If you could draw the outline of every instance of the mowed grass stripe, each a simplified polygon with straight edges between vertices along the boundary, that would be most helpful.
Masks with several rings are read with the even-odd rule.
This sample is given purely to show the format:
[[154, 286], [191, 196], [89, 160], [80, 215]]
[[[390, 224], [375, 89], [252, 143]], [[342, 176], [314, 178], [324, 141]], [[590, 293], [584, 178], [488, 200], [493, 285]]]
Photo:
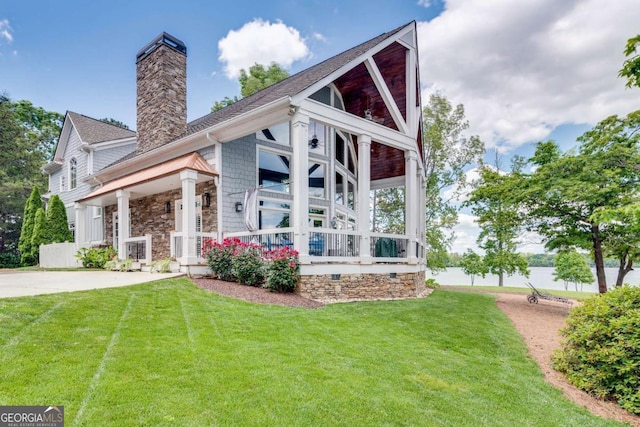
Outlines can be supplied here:
[[[565, 399], [560, 392], [543, 381], [542, 373], [527, 355], [523, 342], [505, 317], [498, 311], [491, 296], [437, 290], [428, 299], [329, 305], [317, 310], [251, 304], [203, 291], [183, 277], [134, 287], [89, 292], [70, 307], [55, 313], [24, 336], [29, 337], [37, 330], [46, 335], [57, 322], [68, 328], [50, 366], [60, 386], [52, 393], [73, 418], [112, 333], [133, 291], [137, 293], [91, 399], [87, 404], [79, 425], [300, 425], [377, 425], [483, 425], [500, 426], [525, 425], [601, 426], [619, 425], [593, 416]], [[69, 315], [87, 331], [108, 333], [102, 346], [90, 345], [83, 361], [76, 353], [63, 350], [79, 340], [70, 334], [80, 330], [61, 318]], [[18, 391], [19, 401], [36, 395], [37, 385], [18, 387], [19, 377], [12, 377], [6, 386]], [[82, 393], [61, 394], [61, 386], [76, 387], [71, 370], [60, 366], [73, 366], [82, 373]], [[101, 319], [91, 315], [97, 308], [108, 327], [86, 324], [89, 317], [100, 325]], [[20, 355], [13, 352], [8, 359], [9, 364], [21, 363]], [[34, 357], [42, 359], [46, 349], [31, 349]], [[8, 366], [0, 366], [0, 378], [4, 378]], [[89, 336], [81, 335], [81, 342], [92, 343]], [[22, 342], [14, 348], [26, 348]], [[10, 399], [0, 398], [0, 405]], [[185, 326], [188, 321], [191, 339]]]
[[93, 376], [88, 388], [73, 421], [73, 425], [77, 425], [81, 421], [87, 405], [91, 399], [109, 360], [112, 349], [118, 340], [122, 326], [129, 313], [133, 301], [136, 294], [132, 293], [124, 310], [121, 315], [117, 325], [112, 334], [108, 344], [102, 357], [99, 365]]
[[17, 344], [20, 340], [22, 335], [26, 333], [29, 329], [35, 327], [46, 319], [54, 312], [60, 308], [64, 303], [64, 301], [59, 301], [46, 311], [37, 317], [32, 321], [28, 323], [21, 329], [4, 345], [8, 346], [12, 346]]

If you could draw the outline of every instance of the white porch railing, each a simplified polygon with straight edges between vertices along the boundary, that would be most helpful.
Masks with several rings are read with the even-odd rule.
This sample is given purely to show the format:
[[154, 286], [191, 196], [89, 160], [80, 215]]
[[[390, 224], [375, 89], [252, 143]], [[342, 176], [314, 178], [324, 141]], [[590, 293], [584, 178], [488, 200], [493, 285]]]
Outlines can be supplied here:
[[[183, 257], [183, 240], [184, 232], [170, 232], [170, 253], [171, 257], [177, 259]], [[205, 239], [210, 239], [217, 240], [217, 233], [213, 232], [196, 232], [195, 252], [200, 262], [204, 262], [202, 255], [202, 247]]]
[[147, 264], [151, 263], [152, 258], [151, 251], [151, 236], [152, 235], [148, 234], [144, 236], [135, 237], [131, 237], [124, 240], [125, 248], [125, 253], [127, 254], [127, 258], [131, 259], [136, 260], [142, 264]]
[[[330, 262], [360, 262], [361, 248], [362, 233], [354, 230], [339, 230], [328, 228], [314, 228], [309, 231], [309, 254], [313, 263]], [[409, 260], [407, 256], [409, 241], [407, 236], [395, 234], [379, 233], [370, 233], [370, 252], [373, 262], [388, 263], [405, 263]], [[293, 247], [293, 228], [258, 230], [254, 232], [240, 232], [224, 233], [225, 238], [237, 238], [246, 243], [255, 243], [260, 245], [266, 250], [276, 249], [285, 246]], [[423, 245], [416, 241], [416, 255], [420, 258], [423, 253]]]

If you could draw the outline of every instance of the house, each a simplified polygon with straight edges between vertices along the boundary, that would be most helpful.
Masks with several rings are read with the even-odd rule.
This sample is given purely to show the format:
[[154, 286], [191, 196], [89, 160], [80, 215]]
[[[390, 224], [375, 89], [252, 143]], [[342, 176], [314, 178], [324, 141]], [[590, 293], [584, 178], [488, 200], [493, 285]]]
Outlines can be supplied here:
[[[76, 245], [99, 242], [116, 246], [119, 258], [133, 258], [146, 265], [155, 260], [173, 256], [189, 274], [206, 274], [208, 268], [200, 253], [203, 239], [235, 237], [271, 248], [288, 245], [300, 252], [301, 276], [298, 292], [306, 297], [323, 301], [412, 297], [424, 292], [425, 183], [416, 27], [415, 21], [372, 39], [209, 115], [186, 123], [186, 45], [178, 39], [164, 32], [137, 53], [137, 133], [115, 133], [92, 140], [85, 127], [90, 119], [68, 112], [54, 161], [46, 167], [50, 175], [50, 191], [73, 198]], [[405, 231], [402, 235], [371, 232], [370, 191], [401, 186], [405, 192]], [[108, 148], [123, 150], [121, 159], [108, 164], [105, 159]], [[73, 169], [74, 183], [83, 195], [70, 190]], [[103, 235], [96, 230], [100, 214]], [[135, 137], [135, 150], [129, 145]]]
[[[49, 178], [49, 191], [42, 196], [47, 199], [55, 193], [59, 196], [67, 208], [67, 216], [70, 220], [70, 228], [75, 231], [75, 201], [85, 196], [95, 188], [96, 182], [85, 178], [91, 177], [97, 172], [135, 152], [136, 148], [136, 132], [110, 124], [74, 112], [68, 111], [65, 116], [61, 132], [52, 161], [43, 168]], [[105, 243], [103, 215], [103, 206], [93, 206], [85, 212], [87, 216], [84, 220], [87, 228], [84, 233], [87, 245], [97, 245]]]

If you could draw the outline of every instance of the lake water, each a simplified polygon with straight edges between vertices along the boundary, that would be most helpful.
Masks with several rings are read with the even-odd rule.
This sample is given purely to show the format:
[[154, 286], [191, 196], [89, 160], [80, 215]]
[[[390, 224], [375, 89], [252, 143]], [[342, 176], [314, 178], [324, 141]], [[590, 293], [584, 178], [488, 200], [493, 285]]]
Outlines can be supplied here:
[[[564, 290], [564, 281], [553, 281], [554, 267], [531, 267], [529, 278], [518, 275], [504, 277], [504, 285], [511, 287], [520, 287], [527, 288], [526, 282], [530, 282], [534, 286], [539, 289], [556, 290]], [[435, 275], [427, 270], [426, 279], [433, 278], [441, 285], [468, 286], [472, 284], [469, 276], [464, 274], [461, 268], [448, 268], [448, 269]], [[476, 276], [474, 286], [498, 286], [498, 276], [487, 274], [484, 279], [480, 276]], [[624, 282], [632, 285], [636, 285], [640, 284], [640, 270], [633, 270], [626, 275]], [[616, 281], [618, 268], [605, 268], [608, 288], [612, 288]], [[578, 285], [578, 289], [587, 292], [597, 292], [598, 288], [595, 279], [595, 268], [592, 269], [594, 276], [594, 282], [590, 284]], [[568, 290], [575, 290], [575, 285], [570, 282]]]

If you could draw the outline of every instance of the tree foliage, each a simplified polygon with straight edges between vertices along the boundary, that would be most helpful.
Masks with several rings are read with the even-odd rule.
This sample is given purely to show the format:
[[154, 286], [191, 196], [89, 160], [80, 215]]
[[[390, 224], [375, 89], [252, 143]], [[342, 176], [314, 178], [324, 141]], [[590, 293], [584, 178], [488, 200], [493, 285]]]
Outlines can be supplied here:
[[478, 237], [478, 244], [485, 251], [484, 262], [491, 273], [498, 276], [499, 280], [498, 286], [503, 286], [505, 273], [508, 276], [519, 273], [525, 276], [529, 275], [527, 260], [523, 255], [517, 252], [517, 239], [521, 232], [523, 224], [523, 216], [518, 207], [517, 201], [513, 198], [514, 190], [518, 184], [519, 170], [513, 170], [511, 174], [506, 174], [493, 167], [483, 166], [480, 171], [480, 181], [472, 191], [466, 204], [471, 206], [473, 213], [476, 217], [481, 230]]
[[[454, 108], [445, 96], [438, 94], [432, 94], [423, 112], [424, 153], [426, 182], [426, 224], [427, 266], [434, 271], [446, 268], [447, 253], [454, 236], [453, 229], [458, 220], [458, 209], [454, 202], [467, 186], [465, 172], [470, 165], [480, 162], [484, 152], [484, 145], [477, 136], [465, 137], [464, 133], [470, 125], [465, 119], [464, 107], [461, 103]], [[444, 197], [444, 190], [448, 190], [449, 197]]]
[[220, 110], [238, 101], [242, 98], [249, 96], [263, 89], [289, 77], [288, 71], [273, 61], [269, 66], [265, 67], [264, 65], [256, 63], [249, 68], [248, 73], [245, 69], [241, 69], [239, 80], [241, 92], [241, 98], [235, 96], [232, 98], [226, 97], [221, 101], [216, 101], [211, 108], [212, 112]]
[[39, 209], [43, 209], [43, 205], [40, 193], [37, 187], [33, 187], [32, 191], [24, 206], [24, 210], [22, 226], [18, 247], [21, 258], [21, 264], [26, 265], [33, 265], [36, 261], [32, 256], [32, 240], [34, 231], [36, 216]]
[[34, 223], [33, 233], [32, 233], [30, 249], [30, 257], [36, 265], [39, 260], [39, 251], [40, 245], [50, 243], [50, 237], [49, 230], [47, 226], [46, 214], [44, 208], [39, 208], [36, 213]]
[[482, 257], [474, 252], [473, 250], [469, 249], [461, 256], [460, 265], [463, 271], [466, 275], [470, 276], [471, 284], [473, 287], [475, 279], [475, 276], [478, 275], [485, 277], [489, 270]]
[[[41, 170], [51, 156], [58, 139], [63, 118], [61, 114], [47, 111], [39, 107], [34, 106], [28, 101], [11, 101], [7, 95], [0, 95], [0, 166], [0, 221], [0, 253], [11, 253], [17, 256], [20, 244], [20, 239], [26, 202], [33, 187], [46, 188], [46, 177]], [[22, 255], [28, 256], [29, 252], [22, 252]], [[32, 219], [36, 218], [34, 209]], [[21, 245], [27, 244], [23, 240]]]
[[534, 156], [529, 160], [536, 168], [530, 175], [522, 175], [521, 187], [513, 187], [518, 194], [523, 209], [527, 211], [528, 228], [546, 237], [546, 248], [553, 250], [577, 248], [588, 250], [593, 254], [600, 294], [607, 291], [604, 259], [607, 255], [618, 257], [620, 265], [617, 283], [621, 284], [625, 274], [631, 269], [638, 256], [640, 241], [637, 222], [607, 221], [605, 217], [614, 214], [624, 207], [637, 204], [640, 179], [640, 110], [625, 117], [612, 116], [604, 120], [577, 139], [581, 144], [578, 150], [561, 154], [557, 144], [548, 141], [539, 143]]
[[640, 87], [640, 54], [637, 53], [637, 49], [640, 44], [640, 34], [627, 41], [624, 51], [624, 55], [628, 58], [624, 61], [623, 66], [618, 75], [627, 79], [626, 87], [630, 88], [633, 86]]
[[566, 291], [568, 288], [568, 284], [572, 282], [575, 286], [575, 290], [578, 291], [577, 285], [580, 284], [582, 290], [582, 284], [589, 284], [593, 282], [594, 278], [588, 263], [584, 256], [574, 250], [566, 250], [558, 253], [554, 260], [554, 265], [555, 269], [554, 274], [554, 281], [563, 280]]
[[49, 234], [47, 243], [52, 243], [73, 242], [73, 235], [68, 225], [68, 218], [64, 204], [58, 195], [54, 195], [50, 198], [47, 210], [47, 227], [49, 231]]
[[372, 228], [374, 232], [405, 234], [405, 193], [403, 187], [394, 187], [392, 188], [373, 190], [373, 209]]
[[111, 118], [104, 118], [99, 120], [105, 123], [119, 127], [123, 129], [125, 129], [129, 130], [129, 127], [124, 123], [118, 120]]

